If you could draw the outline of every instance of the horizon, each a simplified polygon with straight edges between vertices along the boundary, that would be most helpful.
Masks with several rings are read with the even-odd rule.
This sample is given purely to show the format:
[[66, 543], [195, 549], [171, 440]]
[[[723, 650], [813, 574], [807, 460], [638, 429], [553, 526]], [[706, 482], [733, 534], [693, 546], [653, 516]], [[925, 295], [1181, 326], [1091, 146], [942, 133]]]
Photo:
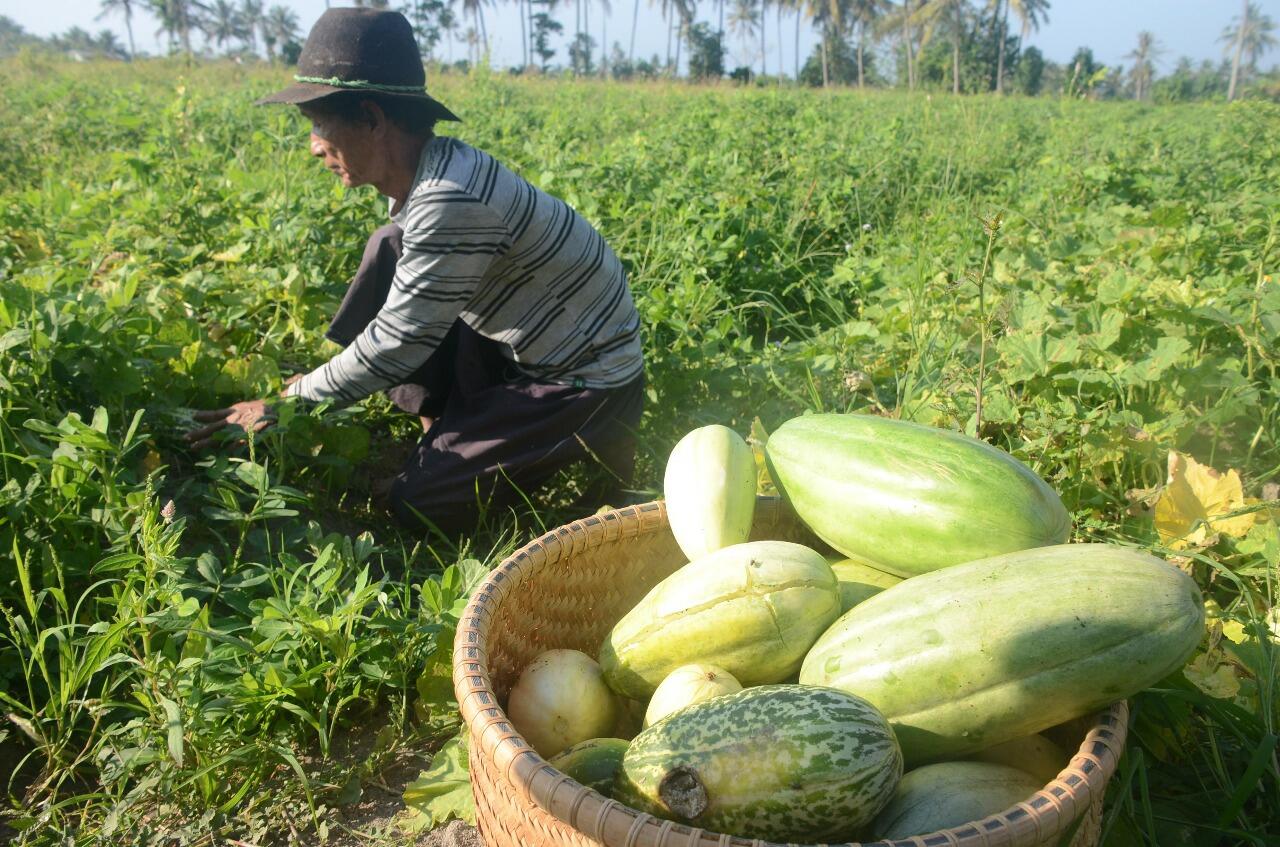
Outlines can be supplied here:
[[[1050, 8], [1047, 21], [1024, 41], [1024, 46], [1038, 48], [1048, 61], [1065, 64], [1079, 47], [1090, 47], [1099, 63], [1114, 67], [1126, 65], [1125, 55], [1133, 48], [1139, 31], [1146, 29], [1155, 35], [1161, 50], [1155, 63], [1157, 75], [1165, 75], [1185, 56], [1197, 65], [1206, 60], [1217, 63], [1228, 57], [1226, 47], [1218, 38], [1240, 11], [1240, 4], [1230, 0], [1135, 0], [1121, 4], [1100, 0], [1060, 0]], [[46, 38], [77, 26], [95, 34], [105, 29], [113, 31], [124, 45], [129, 43], [123, 18], [115, 13], [98, 20], [102, 0], [61, 0], [57, 3], [36, 5], [21, 0], [0, 0], [0, 14], [12, 19], [31, 34]], [[777, 12], [771, 8], [765, 20], [766, 70], [775, 74], [781, 61], [783, 74], [792, 76], [795, 65], [795, 15], [784, 15], [779, 39]], [[487, 15], [493, 66], [508, 67], [519, 64], [521, 39], [518, 16], [500, 14], [502, 7], [490, 8]], [[605, 51], [618, 42], [626, 51], [631, 35], [630, 19], [636, 8], [615, 7], [609, 15], [587, 6], [598, 56], [603, 35]], [[636, 36], [636, 58], [643, 59], [666, 53], [666, 33], [656, 10], [646, 1]], [[746, 43], [726, 27], [725, 71], [741, 65], [760, 67], [759, 36]], [[167, 52], [157, 34], [157, 20], [147, 11], [134, 12], [133, 31], [139, 53], [164, 56]], [[279, 0], [296, 13], [302, 37], [328, 5], [349, 6], [354, 3], [325, 3], [321, 0]], [[552, 40], [556, 51], [552, 64], [565, 66], [577, 8], [559, 8], [556, 18], [565, 25], [565, 32]], [[433, 58], [447, 63], [466, 57], [467, 47], [460, 38], [442, 40]], [[800, 25], [801, 62], [810, 55], [819, 40], [811, 27]], [[1261, 12], [1280, 22], [1280, 0], [1254, 0]], [[717, 6], [705, 3], [696, 20], [717, 24]], [[1280, 64], [1280, 51], [1274, 49], [1261, 55], [1260, 70]], [[461, 30], [471, 25], [470, 19], [462, 20]], [[278, 4], [267, 0], [266, 7]]]

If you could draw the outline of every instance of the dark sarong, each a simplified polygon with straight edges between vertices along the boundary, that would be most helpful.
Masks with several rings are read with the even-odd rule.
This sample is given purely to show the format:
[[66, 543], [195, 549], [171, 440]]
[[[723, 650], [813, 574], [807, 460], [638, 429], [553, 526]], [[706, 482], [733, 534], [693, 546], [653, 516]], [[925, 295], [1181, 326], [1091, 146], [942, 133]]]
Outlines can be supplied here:
[[[459, 318], [435, 353], [404, 384], [388, 389], [388, 395], [401, 410], [435, 419], [392, 484], [389, 503], [398, 520], [412, 527], [423, 527], [423, 518], [450, 535], [472, 528], [484, 510], [510, 506], [534, 491], [561, 470], [581, 460], [599, 464], [615, 490], [630, 484], [634, 469], [635, 435], [643, 405], [643, 378], [618, 389], [594, 389], [539, 382], [524, 376], [502, 352], [504, 346], [475, 332]], [[340, 345], [348, 345], [362, 332], [386, 301], [400, 253], [402, 230], [392, 223], [375, 231], [326, 336]]]

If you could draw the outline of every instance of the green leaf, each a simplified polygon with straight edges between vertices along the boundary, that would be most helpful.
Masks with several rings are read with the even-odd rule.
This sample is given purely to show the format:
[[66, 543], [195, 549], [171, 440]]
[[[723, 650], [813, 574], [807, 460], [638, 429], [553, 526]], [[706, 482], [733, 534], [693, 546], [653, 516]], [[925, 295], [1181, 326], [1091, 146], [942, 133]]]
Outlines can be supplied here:
[[184, 747], [183, 728], [180, 710], [176, 702], [164, 697], [160, 697], [159, 702], [166, 714], [167, 744], [170, 756], [178, 767], [183, 767], [184, 755]]
[[1128, 384], [1155, 382], [1181, 358], [1192, 347], [1186, 338], [1165, 336], [1159, 339], [1155, 348], [1147, 358], [1124, 369], [1120, 375]]
[[269, 485], [269, 479], [266, 469], [255, 462], [245, 461], [238, 464], [235, 469], [235, 474], [238, 479], [256, 491], [265, 491]]
[[406, 787], [404, 794], [405, 804], [412, 812], [406, 821], [406, 827], [413, 833], [436, 827], [453, 817], [475, 824], [475, 807], [469, 779], [469, 769], [467, 759], [467, 729], [464, 725], [456, 736], [442, 746], [433, 759], [430, 767]]

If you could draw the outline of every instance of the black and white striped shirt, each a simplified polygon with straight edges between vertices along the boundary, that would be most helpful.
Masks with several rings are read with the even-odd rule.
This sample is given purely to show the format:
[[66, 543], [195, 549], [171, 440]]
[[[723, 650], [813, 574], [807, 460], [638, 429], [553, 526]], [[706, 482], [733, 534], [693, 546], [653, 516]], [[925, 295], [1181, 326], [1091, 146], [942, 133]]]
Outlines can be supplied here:
[[403, 250], [386, 303], [364, 331], [344, 351], [291, 386], [289, 393], [309, 399], [349, 403], [402, 382], [428, 359], [459, 317], [478, 333], [500, 343], [518, 370], [535, 380], [594, 388], [619, 387], [639, 377], [643, 365], [638, 316], [621, 264], [599, 233], [567, 204], [539, 190], [487, 154], [453, 138], [435, 136], [424, 147], [414, 185], [402, 209], [391, 217], [403, 230]]

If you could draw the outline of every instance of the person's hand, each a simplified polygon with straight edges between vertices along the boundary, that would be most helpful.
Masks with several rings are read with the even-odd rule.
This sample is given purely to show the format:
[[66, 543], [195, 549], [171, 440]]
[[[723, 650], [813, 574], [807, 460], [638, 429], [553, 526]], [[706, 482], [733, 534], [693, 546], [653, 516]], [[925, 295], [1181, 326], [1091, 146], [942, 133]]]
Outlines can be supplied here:
[[202, 449], [212, 444], [214, 435], [229, 425], [238, 427], [245, 432], [260, 432], [271, 425], [275, 419], [274, 409], [263, 400], [252, 400], [238, 403], [224, 409], [196, 411], [193, 416], [195, 420], [207, 425], [191, 431], [184, 436], [186, 441], [196, 450]]
[[282, 389], [279, 393], [280, 398], [288, 397], [288, 387], [303, 379], [306, 374], [301, 373], [297, 373], [290, 376], [284, 380]]

